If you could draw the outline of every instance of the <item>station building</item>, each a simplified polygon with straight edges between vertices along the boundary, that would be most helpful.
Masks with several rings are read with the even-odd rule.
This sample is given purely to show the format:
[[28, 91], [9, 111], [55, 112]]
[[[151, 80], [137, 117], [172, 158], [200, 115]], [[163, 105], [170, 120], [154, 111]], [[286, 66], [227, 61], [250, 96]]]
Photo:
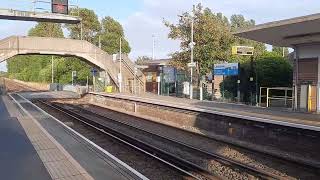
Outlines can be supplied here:
[[320, 14], [314, 14], [312, 15], [304, 16], [290, 19], [272, 22], [255, 26], [249, 29], [242, 30], [235, 33], [236, 36], [280, 47], [290, 47], [294, 49], [294, 59], [293, 64], [294, 69], [293, 80], [294, 91], [293, 96], [294, 101], [293, 106], [294, 110], [301, 111], [315, 112], [320, 113]]
[[[152, 60], [145, 63], [143, 64], [148, 67], [142, 70], [142, 71], [146, 78], [146, 92], [157, 94], [158, 94], [158, 86], [160, 86], [159, 89], [161, 95], [166, 95], [175, 94], [176, 92], [175, 84], [177, 72], [176, 68], [172, 67], [170, 64], [171, 59], [155, 59], [157, 60]], [[157, 82], [157, 77], [160, 77], [161, 82]]]

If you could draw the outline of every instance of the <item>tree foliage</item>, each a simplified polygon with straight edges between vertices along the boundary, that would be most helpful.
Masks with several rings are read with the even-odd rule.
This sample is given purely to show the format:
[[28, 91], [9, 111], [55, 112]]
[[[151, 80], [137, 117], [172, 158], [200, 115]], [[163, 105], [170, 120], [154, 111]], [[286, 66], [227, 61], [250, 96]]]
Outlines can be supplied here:
[[[199, 67], [198, 70], [205, 74], [210, 67], [214, 61], [224, 60], [228, 60], [228, 51], [230, 51], [230, 46], [229, 46], [232, 42], [232, 38], [229, 27], [228, 22], [226, 17], [221, 14], [214, 14], [209, 8], [203, 9], [202, 5], [198, 5], [194, 11], [194, 41], [196, 45], [194, 49], [194, 61], [198, 62]], [[186, 12], [181, 15], [178, 24], [172, 24], [166, 21], [165, 25], [170, 28], [169, 38], [181, 41], [180, 46], [181, 50], [172, 54], [172, 58], [174, 59], [173, 64], [174, 65], [179, 68], [185, 68], [186, 64], [190, 62], [190, 50], [189, 45], [191, 41], [191, 29], [192, 15]]]
[[[240, 64], [240, 78], [241, 82], [240, 86], [240, 90], [243, 96], [243, 101], [249, 101], [250, 86], [255, 92], [255, 80], [256, 76], [255, 72], [257, 72], [258, 87], [292, 87], [292, 82], [293, 70], [292, 66], [287, 59], [274, 52], [266, 52], [258, 58], [251, 67], [251, 61], [247, 61]], [[227, 77], [221, 86], [224, 86], [225, 91], [229, 92], [229, 93], [233, 94], [233, 97], [236, 97], [237, 93], [237, 84], [238, 76], [233, 76], [231, 77]], [[250, 83], [250, 77], [254, 77], [254, 82]]]
[[[52, 68], [51, 64], [52, 56], [38, 55], [21, 55], [12, 58], [8, 60], [7, 66], [9, 77], [25, 81], [40, 82], [51, 82], [51, 74]], [[86, 77], [90, 75], [90, 66], [81, 60], [74, 57], [62, 57], [54, 56], [54, 78], [55, 82], [62, 83], [71, 83], [71, 71], [78, 71], [78, 82], [82, 82], [86, 81]], [[60, 24], [43, 23], [39, 23], [29, 31], [29, 36], [48, 37], [56, 37], [63, 38], [63, 32]]]
[[198, 73], [203, 74], [209, 72], [215, 62], [222, 61], [230, 62], [246, 60], [248, 58], [232, 56], [231, 53], [231, 49], [232, 45], [245, 45], [254, 46], [256, 49], [256, 55], [261, 55], [265, 50], [264, 44], [238, 38], [234, 37], [231, 33], [241, 28], [249, 27], [255, 25], [255, 21], [251, 20], [247, 21], [242, 15], [233, 15], [230, 20], [221, 13], [214, 13], [208, 8], [203, 8], [200, 4], [195, 7], [193, 12], [194, 16], [190, 13], [186, 12], [181, 15], [178, 23], [174, 24], [167, 21], [164, 22], [166, 26], [170, 29], [169, 38], [181, 41], [179, 51], [172, 54], [173, 61], [172, 64], [179, 68], [186, 68], [186, 64], [190, 62], [190, 50], [189, 45], [191, 41], [191, 26], [192, 18], [194, 18], [194, 40], [195, 44], [194, 53], [194, 61], [198, 62]]
[[[90, 42], [94, 42], [94, 40], [97, 34], [100, 32], [101, 28], [100, 23], [98, 17], [93, 10], [88, 9], [84, 8], [73, 8], [69, 11], [71, 11], [71, 14], [75, 14], [81, 18], [82, 20], [82, 30], [83, 40], [86, 40]], [[81, 24], [74, 25], [70, 24], [67, 24], [66, 27], [69, 30], [70, 34], [69, 36], [74, 39], [81, 39]]]
[[[126, 42], [123, 28], [119, 22], [110, 17], [105, 17], [100, 24], [98, 17], [94, 11], [85, 8], [71, 9], [71, 14], [78, 16], [79, 15], [82, 19], [83, 39], [93, 43], [98, 44], [98, 37], [101, 36], [102, 49], [111, 54], [119, 53], [119, 43], [120, 37], [123, 37], [122, 51], [125, 53], [129, 53], [131, 49], [127, 40]], [[27, 56], [17, 56], [10, 59], [7, 66], [9, 76], [18, 79], [25, 81], [44, 82], [51, 82], [51, 73], [52, 67], [51, 62], [52, 56], [29, 55]], [[54, 56], [54, 82], [63, 83], [71, 83], [71, 75], [72, 71], [77, 71], [77, 82], [82, 84], [86, 83], [87, 76], [91, 76], [90, 71], [92, 67], [82, 60], [75, 57], [64, 57]], [[28, 35], [30, 36], [45, 37], [52, 37], [63, 38], [64, 36], [61, 24], [49, 23], [45, 23], [41, 22], [31, 29], [30, 28]], [[69, 37], [75, 39], [81, 39], [81, 25], [64, 25], [69, 31]]]
[[29, 36], [44, 37], [54, 37], [63, 38], [64, 36], [61, 26], [61, 24], [51, 23], [41, 22], [43, 23], [39, 23], [34, 27], [30, 29], [28, 34]]
[[[258, 59], [261, 56], [266, 52], [266, 48], [264, 43], [262, 43], [246, 39], [235, 36], [233, 36], [234, 40], [231, 46], [249, 46], [254, 47], [254, 59]], [[235, 32], [242, 29], [246, 29], [252, 27], [256, 25], [254, 20], [252, 19], [248, 20], [247, 21], [243, 15], [237, 14], [239, 15], [232, 15], [230, 19], [231, 25], [231, 33]], [[250, 57], [243, 56], [231, 55], [231, 59], [238, 62], [245, 62], [251, 59], [250, 58]]]
[[273, 46], [272, 48], [272, 52], [273, 52], [280, 56], [287, 57], [288, 57], [289, 53], [289, 49], [288, 48], [280, 47]]
[[111, 17], [107, 17], [103, 18], [101, 22], [102, 30], [100, 34], [102, 49], [108, 53], [110, 54], [114, 54], [119, 53], [120, 43], [120, 38], [122, 38], [122, 52], [127, 54], [130, 53], [131, 49], [128, 42], [125, 38], [124, 31], [122, 25]]

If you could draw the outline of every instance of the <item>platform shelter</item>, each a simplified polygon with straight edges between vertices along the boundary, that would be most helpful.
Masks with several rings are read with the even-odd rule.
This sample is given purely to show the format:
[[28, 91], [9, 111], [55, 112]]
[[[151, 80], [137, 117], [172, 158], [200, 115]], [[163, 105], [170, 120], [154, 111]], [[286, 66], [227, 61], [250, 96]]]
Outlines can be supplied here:
[[317, 112], [320, 113], [320, 14], [314, 14], [310, 15], [289, 19], [272, 22], [255, 26], [251, 28], [238, 31], [234, 35], [244, 38], [253, 40], [280, 47], [290, 47], [294, 49], [294, 62], [293, 87], [294, 91], [293, 96], [294, 110], [301, 111]]

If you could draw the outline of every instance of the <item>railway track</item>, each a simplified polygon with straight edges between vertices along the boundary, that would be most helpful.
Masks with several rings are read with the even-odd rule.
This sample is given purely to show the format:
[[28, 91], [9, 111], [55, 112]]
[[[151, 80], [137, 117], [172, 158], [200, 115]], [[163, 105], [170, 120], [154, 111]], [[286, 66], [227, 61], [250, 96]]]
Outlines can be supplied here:
[[[193, 179], [222, 179], [222, 178], [191, 162], [189, 162], [183, 159], [166, 152], [158, 148], [147, 143], [143, 142], [138, 139], [129, 136], [123, 133], [119, 132], [112, 128], [103, 126], [100, 124], [82, 116], [71, 111], [60, 107], [56, 105], [52, 105], [43, 101], [36, 101], [48, 107], [56, 110], [86, 126], [90, 128], [90, 131], [96, 131], [114, 139], [125, 145], [135, 149], [163, 163]], [[87, 132], [91, 137], [91, 132]]]
[[83, 113], [76, 112], [70, 108], [65, 108], [60, 105], [54, 104], [49, 104], [45, 102], [40, 102], [57, 110], [70, 117], [78, 120], [88, 125], [109, 133], [125, 141], [130, 143], [130, 144], [146, 151], [152, 154], [156, 154], [159, 158], [163, 159], [173, 165], [187, 172], [202, 172], [200, 176], [206, 179], [216, 179], [220, 177], [214, 176], [213, 172], [203, 167], [197, 163], [190, 161], [184, 159], [172, 153], [165, 151], [147, 143], [129, 136], [125, 134], [121, 133], [115, 129], [108, 127], [97, 122], [81, 114], [93, 115], [102, 119], [105, 120], [111, 121], [121, 126], [125, 126], [147, 136], [153, 137], [153, 140], [157, 139], [161, 139], [161, 141], [172, 144], [169, 146], [179, 146], [183, 149], [188, 153], [196, 154], [200, 157], [216, 161], [235, 170], [248, 173], [249, 177], [256, 177], [262, 179], [284, 179], [283, 176], [276, 175], [266, 171], [252, 167], [247, 165], [222, 156], [221, 155], [209, 152], [203, 150], [178, 141], [172, 138], [159, 135], [152, 133], [145, 129], [140, 128], [135, 126], [102, 116], [86, 110], [82, 109]]
[[5, 87], [8, 93], [9, 92], [15, 92], [32, 91], [40, 91], [36, 89], [19, 83], [15, 82], [12, 80], [7, 79], [3, 78], [2, 77], [2, 82]]
[[[251, 166], [228, 158], [214, 153], [208, 152], [203, 150], [175, 140], [169, 137], [161, 136], [148, 131], [148, 130], [126, 123], [121, 122], [116, 119], [107, 117], [81, 108], [82, 113], [76, 112], [71, 108], [65, 108], [59, 105], [53, 105], [43, 102], [41, 102], [52, 108], [57, 110], [70, 117], [75, 119], [80, 122], [92, 128], [107, 134], [111, 137], [113, 136], [119, 138], [119, 140], [123, 140], [128, 143], [141, 150], [145, 153], [149, 153], [150, 155], [154, 155], [156, 159], [163, 160], [163, 162], [169, 164], [180, 171], [189, 176], [196, 179], [218, 179], [222, 177], [217, 176], [207, 169], [202, 167], [196, 163], [191, 162], [164, 151], [138, 139], [134, 142], [131, 137], [125, 134], [120, 133], [116, 130], [101, 124], [98, 122], [94, 121], [90, 118], [84, 116], [83, 114], [86, 114], [98, 117], [104, 120], [111, 121], [118, 124], [141, 132], [145, 134], [159, 138], [171, 143], [176, 144], [187, 149], [191, 149], [191, 151], [202, 153], [202, 155], [226, 165], [230, 166], [235, 169], [246, 172], [254, 177], [257, 177], [263, 179], [289, 179], [282, 176], [277, 175], [261, 169], [257, 168]], [[167, 153], [166, 156], [162, 154]], [[179, 158], [176, 160], [174, 157]], [[190, 168], [193, 164], [194, 166]]]

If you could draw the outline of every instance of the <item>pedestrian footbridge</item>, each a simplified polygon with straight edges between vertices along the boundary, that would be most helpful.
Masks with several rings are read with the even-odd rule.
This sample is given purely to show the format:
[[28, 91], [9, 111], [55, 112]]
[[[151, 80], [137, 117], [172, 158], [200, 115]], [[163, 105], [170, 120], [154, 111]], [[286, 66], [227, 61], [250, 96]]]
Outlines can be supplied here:
[[[50, 55], [69, 56], [73, 56], [78, 57], [91, 64], [97, 67], [106, 72], [106, 73], [116, 87], [119, 88], [118, 78], [119, 68], [119, 58], [116, 60], [113, 59], [113, 55], [110, 55], [93, 44], [89, 42], [83, 40], [79, 40], [59, 38], [36, 37], [11, 36], [0, 41], [0, 62], [7, 60], [12, 57], [18, 55]], [[138, 88], [140, 92], [144, 90], [144, 86], [145, 78], [142, 72], [138, 70], [135, 73], [134, 63], [129, 59], [127, 55], [122, 55], [122, 92], [134, 92]]]

